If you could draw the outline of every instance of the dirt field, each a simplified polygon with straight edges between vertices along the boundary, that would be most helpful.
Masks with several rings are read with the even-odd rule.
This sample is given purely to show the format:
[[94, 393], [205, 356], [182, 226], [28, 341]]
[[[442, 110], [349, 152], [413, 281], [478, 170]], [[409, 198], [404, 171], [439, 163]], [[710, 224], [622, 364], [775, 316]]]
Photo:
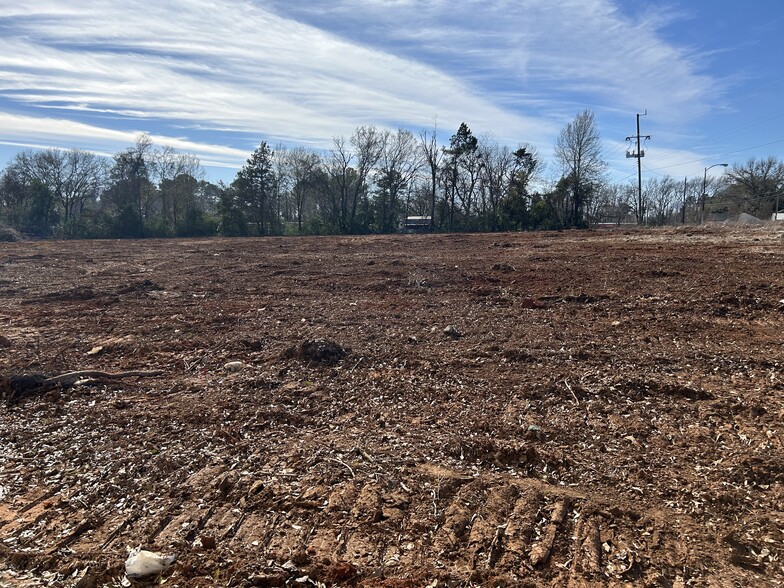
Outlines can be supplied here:
[[[767, 587], [784, 585], [784, 240], [782, 231], [769, 228], [621, 232], [29, 243], [0, 245], [0, 585], [120, 586], [127, 549], [137, 546], [177, 555], [167, 586], [523, 586]], [[46, 382], [46, 378], [78, 370], [88, 373]]]

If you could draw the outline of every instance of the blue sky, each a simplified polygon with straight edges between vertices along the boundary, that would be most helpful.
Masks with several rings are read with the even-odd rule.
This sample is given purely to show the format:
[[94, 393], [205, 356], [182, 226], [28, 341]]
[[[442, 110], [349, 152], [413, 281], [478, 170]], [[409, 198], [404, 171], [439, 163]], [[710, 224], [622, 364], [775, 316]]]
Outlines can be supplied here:
[[612, 181], [635, 180], [635, 160], [625, 158], [626, 136], [635, 133], [635, 114], [646, 111], [641, 132], [652, 135], [643, 158], [643, 175], [701, 176], [705, 167], [717, 163], [746, 162], [751, 156], [784, 158], [784, 82], [781, 39], [784, 32], [784, 2], [715, 0], [628, 2], [605, 0], [238, 0], [37, 0], [3, 0], [0, 4], [0, 167], [19, 150], [30, 147], [76, 147], [110, 155], [132, 144], [137, 133], [147, 132], [157, 143], [199, 156], [212, 180], [229, 180], [259, 142], [328, 149], [334, 135], [350, 135], [358, 125], [411, 129], [415, 134], [436, 124], [444, 143], [464, 120], [477, 135], [489, 135], [513, 148], [524, 141], [535, 146], [544, 160], [549, 162], [556, 136], [577, 113], [588, 108], [595, 113]]

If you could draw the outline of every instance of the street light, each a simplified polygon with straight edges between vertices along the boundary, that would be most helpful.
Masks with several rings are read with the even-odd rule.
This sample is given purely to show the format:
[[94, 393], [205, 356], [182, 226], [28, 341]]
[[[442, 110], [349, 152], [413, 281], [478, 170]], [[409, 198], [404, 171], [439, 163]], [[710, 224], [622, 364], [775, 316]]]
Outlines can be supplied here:
[[702, 194], [701, 211], [701, 215], [700, 224], [704, 224], [705, 206], [706, 196], [707, 175], [707, 171], [712, 168], [717, 166], [728, 167], [728, 163], [721, 163], [717, 164], [714, 164], [705, 168], [704, 169], [703, 187]]

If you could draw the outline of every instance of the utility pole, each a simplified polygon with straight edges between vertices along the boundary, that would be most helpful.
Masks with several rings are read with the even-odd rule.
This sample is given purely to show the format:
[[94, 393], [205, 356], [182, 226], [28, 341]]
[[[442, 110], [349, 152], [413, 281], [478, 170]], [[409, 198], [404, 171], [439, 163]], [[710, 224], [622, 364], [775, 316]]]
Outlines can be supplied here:
[[643, 114], [636, 114], [636, 122], [637, 132], [635, 136], [630, 136], [626, 137], [626, 142], [636, 138], [636, 151], [631, 151], [627, 150], [626, 155], [627, 158], [637, 158], [638, 178], [638, 204], [637, 221], [640, 226], [643, 222], [644, 216], [642, 194], [641, 165], [641, 158], [644, 157], [644, 150], [641, 150], [640, 142], [642, 137], [647, 140], [651, 139], [650, 135], [641, 136], [640, 131], [640, 116], [647, 116], [647, 108]]

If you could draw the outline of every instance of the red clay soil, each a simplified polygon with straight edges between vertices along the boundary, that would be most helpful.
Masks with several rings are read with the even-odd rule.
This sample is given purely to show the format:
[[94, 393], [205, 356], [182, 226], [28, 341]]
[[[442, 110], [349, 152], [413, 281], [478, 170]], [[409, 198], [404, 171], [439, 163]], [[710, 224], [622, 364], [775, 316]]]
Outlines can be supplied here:
[[0, 245], [0, 585], [120, 586], [128, 549], [138, 545], [179, 558], [165, 577], [168, 586], [305, 586], [412, 587], [463, 586], [581, 587], [592, 586], [784, 586], [784, 240], [781, 228], [690, 228], [657, 231], [188, 240], [33, 242]]

